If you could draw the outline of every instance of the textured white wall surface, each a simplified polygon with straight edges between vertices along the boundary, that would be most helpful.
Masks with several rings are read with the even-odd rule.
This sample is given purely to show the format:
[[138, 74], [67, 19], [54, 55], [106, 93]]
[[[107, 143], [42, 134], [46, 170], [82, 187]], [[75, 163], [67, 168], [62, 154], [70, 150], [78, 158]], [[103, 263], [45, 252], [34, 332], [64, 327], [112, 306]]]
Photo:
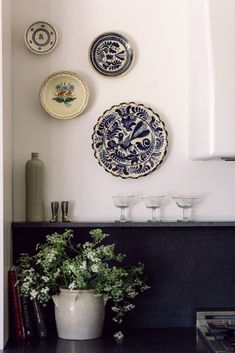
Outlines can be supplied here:
[[0, 349], [3, 349], [8, 337], [8, 270], [10, 265], [11, 241], [12, 204], [12, 151], [13, 147], [12, 138], [12, 57], [11, 34], [11, 1], [7, 0], [3, 0], [0, 7], [1, 11], [0, 20], [1, 18], [0, 32], [1, 43], [0, 66], [0, 75], [1, 79], [0, 92], [0, 161], [0, 260], [0, 313]]
[[[3, 221], [3, 166], [1, 162], [0, 167], [0, 256], [1, 260], [0, 265], [0, 289], [1, 287], [0, 294], [0, 311], [3, 312], [4, 310], [4, 245], [3, 247], [4, 242]], [[3, 128], [3, 101], [2, 97], [3, 93], [2, 86], [3, 79], [2, 74], [2, 44], [1, 42], [0, 53], [0, 75], [1, 79], [0, 92], [0, 137], [1, 135], [0, 142], [0, 156], [1, 156], [0, 160], [3, 161], [3, 147], [2, 149], [3, 143], [2, 138], [3, 132], [2, 134]], [[3, 315], [1, 315], [0, 322], [0, 349], [2, 349], [4, 345], [4, 322]], [[2, 8], [0, 5], [0, 38], [2, 38]]]
[[[120, 212], [112, 204], [111, 195], [126, 192], [140, 194], [155, 193], [200, 195], [200, 203], [195, 207], [194, 216], [196, 220], [235, 220], [235, 162], [213, 161], [190, 161], [188, 154], [188, 56], [188, 0], [151, 0], [145, 1], [127, 0], [122, 4], [116, 0], [53, 0], [49, 1], [13, 0], [13, 54], [14, 76], [13, 86], [14, 132], [14, 220], [25, 220], [25, 200], [24, 167], [32, 152], [38, 152], [45, 165], [46, 178], [45, 193], [46, 215], [45, 220], [50, 219], [50, 202], [56, 200], [69, 200], [71, 205], [71, 219], [79, 221], [88, 221], [115, 220]], [[162, 164], [152, 173], [136, 180], [117, 178], [106, 172], [98, 163], [93, 154], [91, 136], [98, 117], [113, 105], [129, 101], [133, 101], [150, 107], [160, 115], [166, 126], [169, 136], [168, 152]], [[57, 120], [48, 116], [40, 106], [39, 97], [39, 90], [42, 83], [51, 73], [60, 70], [72, 70], [83, 76], [89, 86], [90, 98], [87, 108], [79, 117], [66, 121]], [[131, 40], [135, 49], [135, 61], [133, 67], [125, 76], [113, 79], [101, 76], [94, 70], [89, 61], [89, 46], [96, 36], [107, 31], [115, 31], [123, 33]], [[54, 51], [46, 55], [36, 55], [28, 50], [24, 42], [24, 32], [29, 25], [38, 20], [44, 20], [54, 25], [59, 33], [59, 42]], [[147, 220], [150, 212], [141, 201], [131, 208], [130, 215], [132, 220]], [[177, 220], [182, 213], [171, 200], [163, 209], [164, 220]]]

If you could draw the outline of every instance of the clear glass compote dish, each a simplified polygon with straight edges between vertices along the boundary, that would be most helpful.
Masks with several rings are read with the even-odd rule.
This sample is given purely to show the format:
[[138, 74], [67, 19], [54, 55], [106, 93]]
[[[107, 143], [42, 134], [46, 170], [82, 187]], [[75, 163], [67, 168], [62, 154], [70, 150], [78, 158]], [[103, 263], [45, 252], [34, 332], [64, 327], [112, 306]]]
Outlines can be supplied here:
[[189, 214], [189, 210], [194, 206], [196, 201], [197, 201], [198, 197], [196, 196], [186, 197], [188, 196], [183, 197], [179, 196], [174, 196], [176, 197], [172, 197], [178, 207], [182, 209], [183, 213], [183, 217], [182, 217], [181, 221], [186, 222], [190, 221], [191, 219], [191, 218]]
[[120, 208], [121, 212], [120, 215], [120, 219], [116, 221], [118, 222], [126, 222], [128, 221], [126, 217], [126, 209], [131, 206], [135, 199], [135, 195], [114, 195], [112, 197], [115, 207]]
[[160, 213], [160, 209], [163, 205], [165, 203], [166, 197], [167, 196], [161, 195], [150, 195], [148, 196], [144, 196], [143, 195], [142, 200], [147, 208], [150, 208], [152, 211], [152, 218], [148, 221], [151, 222], [160, 222], [161, 220]]

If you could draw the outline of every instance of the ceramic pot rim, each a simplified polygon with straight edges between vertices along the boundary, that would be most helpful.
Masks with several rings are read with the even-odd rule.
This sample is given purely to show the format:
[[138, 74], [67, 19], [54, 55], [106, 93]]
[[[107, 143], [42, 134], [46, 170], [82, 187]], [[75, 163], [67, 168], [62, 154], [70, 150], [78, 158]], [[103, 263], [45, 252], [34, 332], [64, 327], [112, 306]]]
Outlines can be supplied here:
[[59, 288], [60, 292], [71, 294], [86, 293], [96, 293], [96, 290], [94, 289], [78, 289], [72, 290], [64, 288]]

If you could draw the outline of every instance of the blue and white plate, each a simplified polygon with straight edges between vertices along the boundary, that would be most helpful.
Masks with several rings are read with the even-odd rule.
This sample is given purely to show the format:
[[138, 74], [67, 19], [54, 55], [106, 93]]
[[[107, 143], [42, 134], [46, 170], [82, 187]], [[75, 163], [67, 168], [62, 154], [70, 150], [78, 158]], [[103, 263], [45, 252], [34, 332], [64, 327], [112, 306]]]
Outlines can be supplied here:
[[24, 37], [26, 45], [28, 49], [37, 54], [46, 54], [50, 52], [54, 49], [57, 44], [58, 40], [58, 35], [56, 30], [53, 26], [48, 23], [39, 21], [41, 22], [36, 22], [32, 24], [26, 29], [25, 33], [25, 37]]
[[100, 164], [108, 172], [116, 176], [123, 178], [138, 178], [153, 172], [162, 161], [166, 153], [168, 144], [167, 135], [164, 124], [158, 114], [154, 113], [151, 108], [148, 108], [141, 104], [132, 103], [121, 103], [104, 112], [104, 114], [99, 118], [92, 135], [94, 154]]
[[93, 42], [90, 49], [90, 59], [92, 64], [97, 71], [102, 74], [106, 76], [116, 76], [124, 74], [130, 67], [132, 63], [133, 59], [133, 50], [129, 40], [122, 35], [118, 33], [111, 32], [107, 32], [97, 37]]

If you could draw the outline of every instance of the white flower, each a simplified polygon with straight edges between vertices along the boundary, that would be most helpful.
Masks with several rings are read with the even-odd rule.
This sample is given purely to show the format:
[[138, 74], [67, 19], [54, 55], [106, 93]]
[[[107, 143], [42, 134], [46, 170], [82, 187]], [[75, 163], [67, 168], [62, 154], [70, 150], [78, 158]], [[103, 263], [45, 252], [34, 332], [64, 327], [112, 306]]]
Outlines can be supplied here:
[[110, 308], [113, 310], [111, 311], [118, 312], [119, 310], [119, 308], [115, 307]]
[[119, 331], [115, 333], [114, 336], [115, 339], [117, 343], [122, 343], [124, 338], [124, 334], [120, 331]]
[[43, 276], [41, 277], [44, 282], [48, 282], [49, 280], [48, 276]]
[[142, 286], [141, 289], [142, 291], [152, 288], [150, 286], [144, 285], [146, 286]]
[[38, 293], [37, 291], [33, 289], [30, 293], [30, 295], [31, 299], [35, 299], [37, 297]]
[[69, 264], [68, 267], [69, 271], [74, 272], [76, 271], [75, 265], [73, 264]]
[[87, 258], [91, 260], [92, 262], [94, 258], [94, 255], [92, 251], [89, 251], [87, 254]]
[[80, 266], [80, 267], [82, 270], [86, 270], [87, 269], [87, 265], [86, 261], [83, 261]]
[[105, 255], [109, 255], [110, 253], [110, 247], [109, 246], [105, 246], [103, 249]]
[[60, 271], [59, 267], [57, 270], [53, 275], [53, 276], [55, 279], [59, 276], [60, 272]]
[[94, 252], [90, 251], [87, 253], [87, 258], [93, 262], [100, 262], [100, 259], [96, 257], [95, 256]]
[[117, 332], [112, 336], [115, 338], [117, 339], [115, 340], [121, 341], [119, 340], [123, 340], [124, 336], [122, 332], [123, 331], [119, 331]]
[[28, 282], [29, 284], [33, 282], [33, 280], [30, 276], [26, 276], [25, 278], [25, 282]]
[[54, 250], [50, 250], [52, 251], [48, 253], [47, 257], [47, 261], [50, 263], [52, 263], [56, 258], [56, 254]]
[[90, 243], [89, 242], [85, 242], [83, 246], [85, 248], [90, 246]]
[[22, 289], [24, 290], [28, 290], [29, 289], [29, 285], [31, 284], [27, 283], [24, 282], [21, 286]]
[[68, 288], [71, 290], [73, 290], [76, 286], [75, 282], [73, 282], [69, 284]]
[[119, 297], [122, 295], [122, 291], [120, 290], [119, 289], [116, 293], [116, 296]]
[[50, 288], [46, 287], [41, 289], [41, 293], [48, 294], [46, 293], [50, 290], [48, 289]]
[[135, 291], [132, 291], [128, 293], [128, 297], [131, 298], [133, 298], [139, 294]]
[[31, 273], [35, 272], [35, 269], [31, 268], [29, 269], [27, 269], [26, 272], [30, 274]]
[[110, 292], [112, 288], [110, 287], [105, 287], [104, 290], [105, 291], [109, 292], [109, 290]]
[[118, 318], [114, 317], [113, 320], [114, 321], [118, 323], [122, 323], [123, 319], [122, 318]]
[[97, 273], [99, 268], [96, 264], [93, 264], [91, 267], [92, 272]]
[[125, 306], [125, 309], [128, 311], [133, 310], [131, 309], [135, 308], [135, 305], [131, 304], [129, 304]]

